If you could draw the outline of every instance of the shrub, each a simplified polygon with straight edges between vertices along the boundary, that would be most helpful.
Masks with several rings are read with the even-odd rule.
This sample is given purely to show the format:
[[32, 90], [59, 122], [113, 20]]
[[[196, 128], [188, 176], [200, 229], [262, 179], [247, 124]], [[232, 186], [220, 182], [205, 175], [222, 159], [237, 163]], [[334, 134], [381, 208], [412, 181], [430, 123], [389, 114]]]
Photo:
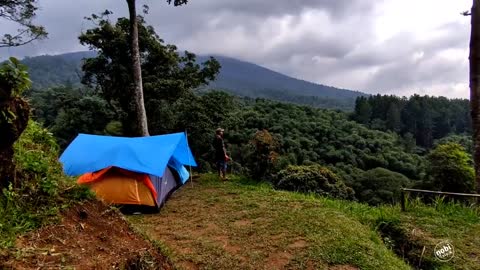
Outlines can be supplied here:
[[447, 143], [445, 144], [441, 144], [435, 147], [427, 156], [428, 162], [428, 173], [431, 179], [433, 188], [443, 191], [451, 192], [470, 193], [475, 191], [475, 177], [472, 160], [469, 154], [467, 154], [464, 147], [457, 143]]
[[275, 177], [275, 182], [274, 184], [276, 188], [284, 190], [308, 193], [312, 192], [320, 195], [346, 199], [353, 199], [354, 192], [351, 188], [347, 187], [339, 177], [327, 168], [317, 164], [313, 165], [305, 166], [289, 166], [285, 169], [280, 171]]
[[14, 145], [15, 156], [14, 156], [17, 169], [17, 179], [15, 186], [27, 190], [32, 193], [36, 193], [40, 192], [45, 195], [54, 196], [58, 195], [58, 186], [63, 177], [61, 164], [58, 162], [59, 148], [52, 134], [35, 122], [31, 120], [26, 129], [18, 141]]
[[371, 205], [377, 205], [385, 203], [394, 203], [399, 202], [401, 194], [401, 188], [410, 186], [411, 182], [406, 176], [383, 168], [377, 168], [363, 172], [352, 185], [355, 191], [356, 196], [360, 201], [365, 202]]
[[51, 134], [34, 121], [30, 121], [26, 129], [14, 146], [17, 175], [15, 183], [2, 190], [0, 194], [0, 249], [12, 245], [16, 235], [34, 229], [57, 215], [59, 210], [77, 201], [93, 198], [93, 193], [86, 188], [76, 185], [75, 181], [69, 179], [63, 174], [61, 165], [58, 161], [59, 148]]

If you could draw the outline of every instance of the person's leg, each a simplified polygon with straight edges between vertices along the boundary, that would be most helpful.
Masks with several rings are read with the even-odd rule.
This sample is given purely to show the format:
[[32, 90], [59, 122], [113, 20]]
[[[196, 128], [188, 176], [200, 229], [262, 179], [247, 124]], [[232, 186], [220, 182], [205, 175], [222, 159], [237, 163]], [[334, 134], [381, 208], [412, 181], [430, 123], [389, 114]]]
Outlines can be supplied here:
[[223, 166], [222, 167], [223, 178], [224, 182], [226, 180], [228, 180], [226, 176], [227, 166], [227, 162], [224, 162]]
[[218, 176], [220, 177], [218, 178], [222, 178], [222, 169], [221, 165], [219, 161], [216, 161], [215, 163]]

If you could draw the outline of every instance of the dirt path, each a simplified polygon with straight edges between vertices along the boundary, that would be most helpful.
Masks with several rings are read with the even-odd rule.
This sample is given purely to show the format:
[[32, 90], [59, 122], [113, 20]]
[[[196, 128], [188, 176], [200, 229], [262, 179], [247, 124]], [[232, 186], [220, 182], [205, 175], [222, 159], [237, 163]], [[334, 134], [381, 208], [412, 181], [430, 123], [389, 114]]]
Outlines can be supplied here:
[[[16, 247], [7, 254], [0, 254], [0, 269], [89, 269], [172, 269], [172, 267], [152, 244], [133, 232], [128, 223], [119, 215], [106, 206], [98, 202], [89, 202], [72, 208], [62, 215], [63, 219], [60, 224], [45, 227], [18, 239]], [[153, 268], [135, 268], [141, 265]]]

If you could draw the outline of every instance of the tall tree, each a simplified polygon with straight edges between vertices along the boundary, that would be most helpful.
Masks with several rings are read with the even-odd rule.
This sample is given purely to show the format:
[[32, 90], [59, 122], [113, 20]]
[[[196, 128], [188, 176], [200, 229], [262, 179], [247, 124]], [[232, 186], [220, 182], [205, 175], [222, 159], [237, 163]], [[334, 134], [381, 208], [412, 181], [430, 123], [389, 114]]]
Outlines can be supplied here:
[[471, 10], [471, 26], [470, 49], [469, 61], [470, 65], [470, 97], [471, 113], [473, 129], [474, 152], [475, 176], [477, 185], [477, 193], [480, 193], [480, 0], [473, 0], [473, 4]]
[[[139, 51], [142, 58], [141, 65], [143, 77], [143, 87], [145, 99], [145, 107], [148, 118], [149, 132], [155, 134], [166, 132], [164, 128], [168, 128], [168, 118], [172, 112], [171, 107], [173, 103], [181, 97], [199, 87], [207, 84], [216, 78], [221, 65], [215, 59], [211, 58], [199, 65], [194, 54], [187, 52], [180, 54], [174, 45], [165, 44], [155, 32], [153, 27], [146, 25], [142, 17], [138, 16]], [[128, 18], [119, 18], [115, 24], [100, 16], [96, 15], [91, 17], [97, 27], [88, 30], [79, 36], [80, 44], [87, 45], [98, 52], [97, 57], [86, 59], [82, 68], [84, 72], [83, 83], [95, 88], [99, 94], [107, 101], [117, 114], [117, 119], [121, 121], [125, 136], [138, 136], [138, 128], [136, 128], [136, 114], [131, 105], [132, 101], [132, 94], [133, 74], [131, 62], [131, 54], [129, 42], [130, 22]]]
[[20, 25], [20, 28], [16, 34], [4, 33], [0, 41], [0, 47], [11, 47], [24, 45], [38, 39], [46, 38], [48, 34], [43, 26], [34, 25], [32, 21], [36, 14], [38, 2], [38, 0], [0, 0], [0, 21], [2, 20], [10, 21]]
[[356, 100], [354, 117], [356, 121], [362, 124], [369, 124], [372, 113], [372, 109], [370, 104], [366, 97], [360, 97], [356, 99]]
[[147, 118], [144, 101], [143, 90], [142, 75], [141, 71], [140, 54], [138, 40], [138, 25], [136, 11], [136, 5], [135, 0], [127, 0], [129, 10], [130, 20], [130, 29], [132, 66], [133, 74], [133, 79], [134, 89], [132, 95], [133, 102], [131, 104], [133, 107], [133, 112], [135, 112], [136, 124], [137, 122], [138, 135], [143, 136], [149, 136], [149, 134], [147, 122]]
[[[138, 133], [139, 136], [149, 136], [146, 111], [143, 92], [143, 88], [141, 64], [140, 52], [138, 38], [138, 25], [136, 9], [136, 0], [127, 0], [128, 7], [129, 11], [130, 21], [131, 55], [132, 68], [133, 72], [133, 87], [134, 87], [132, 95], [133, 102], [131, 103], [132, 109], [135, 115]], [[174, 3], [175, 6], [186, 4], [188, 0], [167, 0], [168, 4]]]
[[402, 128], [401, 117], [400, 111], [398, 105], [395, 103], [391, 103], [386, 115], [386, 124], [388, 129], [398, 133], [401, 129]]

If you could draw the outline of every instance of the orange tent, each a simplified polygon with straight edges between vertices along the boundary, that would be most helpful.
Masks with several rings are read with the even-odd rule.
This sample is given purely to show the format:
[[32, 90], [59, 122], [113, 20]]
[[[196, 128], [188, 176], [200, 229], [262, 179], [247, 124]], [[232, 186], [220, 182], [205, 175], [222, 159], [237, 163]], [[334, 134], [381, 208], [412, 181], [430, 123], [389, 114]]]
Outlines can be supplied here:
[[135, 211], [146, 207], [152, 210], [158, 210], [165, 201], [169, 195], [179, 187], [181, 183], [178, 178], [171, 169], [167, 166], [164, 176], [160, 178], [151, 175], [133, 172], [116, 167], [109, 167], [99, 171], [91, 173], [86, 173], [80, 176], [76, 183], [87, 185], [91, 190], [95, 192], [96, 196], [105, 202], [110, 204], [119, 205], [124, 209]]
[[96, 194], [100, 198], [104, 200], [105, 202], [115, 204], [138, 205], [156, 206], [156, 201], [157, 193], [148, 175], [137, 173], [114, 167], [109, 167], [97, 172], [83, 174], [77, 181], [80, 184], [88, 185]]

